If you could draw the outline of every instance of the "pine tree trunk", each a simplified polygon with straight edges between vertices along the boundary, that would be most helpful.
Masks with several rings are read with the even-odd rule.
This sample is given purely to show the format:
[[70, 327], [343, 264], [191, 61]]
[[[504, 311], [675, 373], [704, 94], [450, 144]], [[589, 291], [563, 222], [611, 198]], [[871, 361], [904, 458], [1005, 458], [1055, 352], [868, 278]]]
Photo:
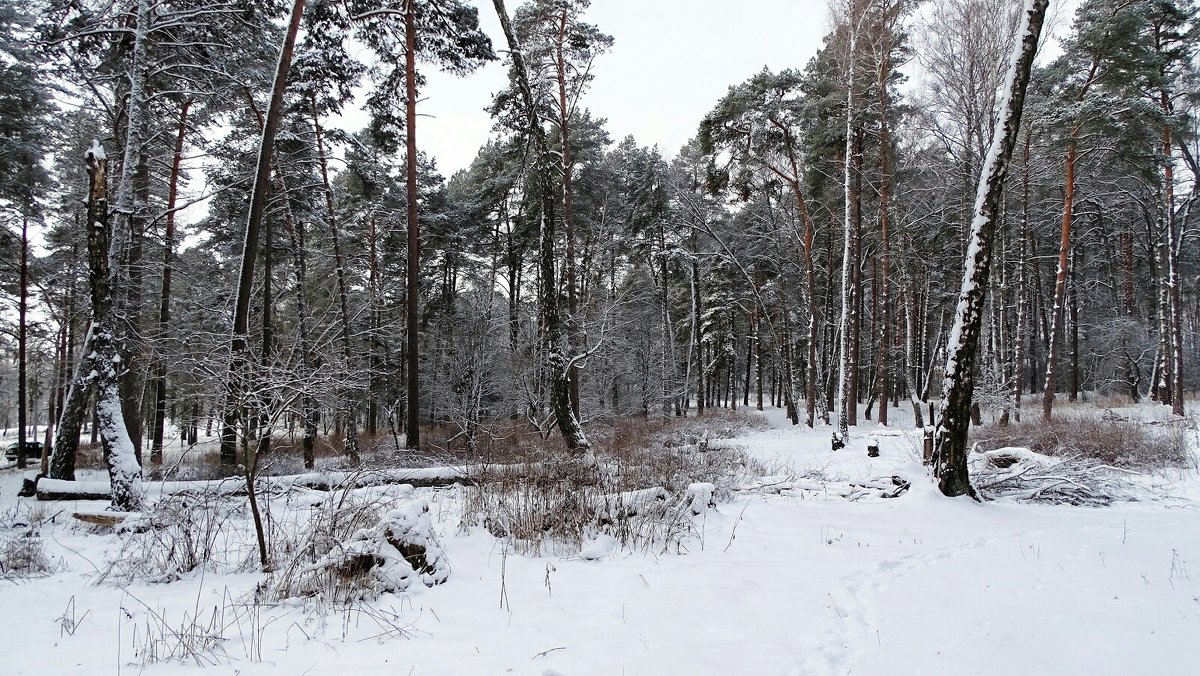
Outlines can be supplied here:
[[880, 130], [879, 134], [880, 158], [880, 192], [879, 201], [880, 223], [880, 277], [877, 282], [880, 312], [878, 323], [880, 328], [877, 358], [879, 408], [878, 421], [881, 426], [888, 426], [888, 410], [887, 401], [891, 387], [890, 328], [890, 305], [889, 288], [890, 266], [890, 223], [889, 202], [891, 190], [890, 131], [888, 120], [889, 103], [888, 86], [891, 71], [889, 57], [885, 50], [880, 67], [879, 87], [880, 107]]
[[[175, 240], [175, 218], [180, 170], [189, 109], [193, 102], [189, 99], [181, 107], [177, 134], [168, 186], [167, 208], [164, 229], [164, 247], [158, 328], [158, 339], [160, 343], [160, 350], [164, 349], [169, 333], [171, 289]], [[151, 447], [151, 464], [161, 465], [163, 461], [164, 434], [167, 396], [166, 359], [160, 354], [156, 360], [154, 376], [155, 405]]]
[[538, 185], [542, 210], [539, 237], [539, 306], [545, 369], [551, 392], [551, 405], [559, 428], [569, 452], [578, 456], [590, 456], [590, 444], [571, 406], [569, 372], [576, 365], [563, 354], [561, 321], [557, 300], [558, 288], [555, 282], [555, 225], [554, 218], [555, 196], [553, 175], [557, 169], [538, 116], [529, 74], [519, 42], [510, 22], [503, 0], [492, 0], [509, 46], [513, 66], [512, 70], [525, 105], [529, 132], [533, 138], [537, 157], [534, 170]]
[[857, 32], [854, 8], [857, 3], [851, 2], [851, 14], [848, 18], [849, 32], [848, 69], [845, 120], [845, 145], [842, 159], [843, 167], [844, 201], [842, 274], [841, 283], [841, 299], [842, 303], [839, 328], [838, 430], [843, 437], [848, 437], [851, 411], [851, 400], [857, 398], [853, 389], [854, 381], [852, 375], [857, 366], [853, 361], [850, 335], [853, 330], [853, 272], [857, 262], [854, 221], [852, 212], [853, 194], [852, 158], [855, 150], [853, 130], [854, 109], [855, 66], [857, 54]]
[[122, 415], [118, 371], [120, 363], [116, 341], [116, 320], [114, 316], [111, 269], [116, 260], [110, 256], [110, 236], [106, 173], [107, 160], [97, 141], [86, 155], [89, 180], [88, 217], [88, 254], [93, 323], [89, 343], [94, 353], [94, 375], [97, 391], [97, 415], [104, 458], [109, 471], [113, 510], [132, 511], [140, 507], [142, 499], [141, 471]]
[[1068, 398], [1069, 402], [1077, 402], [1081, 387], [1081, 376], [1079, 358], [1079, 321], [1076, 267], [1076, 255], [1073, 249], [1069, 261], [1069, 283], [1068, 294], [1070, 337], [1069, 341], [1070, 375], [1070, 388]]
[[416, 40], [414, 0], [406, 0], [405, 23], [406, 133], [406, 163], [407, 287], [406, 339], [408, 344], [406, 394], [406, 447], [410, 449], [420, 449], [419, 331], [418, 324], [420, 277], [420, 231], [418, 219], [418, 202], [419, 194], [417, 182], [418, 166], [416, 131], [417, 87], [415, 62]]
[[[573, 200], [573, 165], [570, 148], [570, 123], [571, 107], [568, 100], [567, 91], [566, 64], [564, 54], [568, 16], [568, 11], [565, 7], [560, 11], [559, 27], [555, 44], [556, 53], [555, 60], [558, 94], [562, 184], [563, 221], [565, 245], [564, 277], [567, 299], [567, 337], [570, 355], [580, 351], [580, 333], [578, 311], [577, 281]], [[579, 417], [580, 412], [579, 389], [579, 368], [573, 364], [568, 375], [571, 408], [575, 417]]]
[[[311, 93], [310, 100], [321, 176], [325, 199], [326, 218], [330, 231], [333, 248], [340, 314], [340, 332], [347, 379], [352, 372], [355, 361], [351, 335], [348, 293], [344, 258], [342, 254], [340, 231], [334, 207], [332, 189], [328, 176], [327, 162], [315, 93]], [[356, 403], [354, 394], [348, 387], [342, 387], [339, 396], [342, 411], [339, 418], [344, 427], [344, 453], [353, 464], [360, 464], [357, 426]], [[415, 202], [409, 210], [410, 248], [417, 222], [412, 217], [415, 211]], [[414, 298], [417, 289], [410, 276], [409, 296]], [[409, 411], [415, 410], [413, 403], [420, 400], [414, 398], [409, 401]], [[416, 378], [416, 371], [410, 363], [410, 378]], [[410, 418], [410, 434], [416, 432]], [[415, 198], [415, 189], [409, 195], [410, 200]], [[415, 260], [410, 254], [410, 263]], [[410, 444], [408, 448], [419, 448]], [[411, 436], [410, 442], [417, 443]]]
[[[701, 282], [698, 260], [694, 254], [691, 259], [692, 318], [692, 340], [694, 347], [695, 365], [697, 376], [696, 394], [697, 416], [703, 416], [705, 408], [705, 362], [703, 356], [703, 341], [701, 320], [703, 307]], [[696, 251], [695, 237], [693, 234], [693, 252]]]
[[[1167, 267], [1166, 276], [1168, 291], [1168, 321], [1171, 340], [1171, 370], [1173, 388], [1171, 394], [1172, 414], [1184, 417], [1184, 356], [1181, 281], [1179, 270], [1179, 248], [1181, 241], [1178, 231], [1174, 203], [1174, 177], [1173, 166], [1174, 158], [1169, 124], [1163, 126], [1163, 151], [1166, 158], [1163, 169], [1164, 181], [1164, 216], [1166, 227], [1164, 235]], [[1171, 113], [1171, 107], [1167, 92], [1163, 91], [1161, 96], [1164, 112]]]
[[1077, 130], [1073, 130], [1068, 146], [1065, 165], [1066, 175], [1064, 190], [1061, 235], [1052, 312], [1050, 317], [1049, 346], [1047, 355], [1042, 404], [1043, 421], [1051, 421], [1056, 385], [1056, 367], [1058, 360], [1060, 345], [1059, 337], [1063, 332], [1066, 285], [1070, 250], [1070, 239], [1073, 220]]
[[29, 271], [28, 267], [29, 247], [29, 213], [31, 205], [27, 202], [22, 213], [19, 271], [18, 334], [18, 395], [17, 399], [18, 415], [18, 432], [17, 467], [23, 470], [26, 466], [26, 434], [28, 402], [27, 373], [27, 321], [29, 288]]
[[1022, 169], [1021, 220], [1018, 236], [1018, 244], [1020, 251], [1018, 258], [1016, 299], [1017, 303], [1016, 329], [1012, 354], [1012, 363], [1009, 387], [1014, 421], [1021, 422], [1021, 404], [1025, 358], [1024, 352], [1028, 320], [1027, 293], [1027, 260], [1029, 224], [1029, 166], [1031, 139], [1032, 134], [1027, 131], [1024, 137], [1024, 149]]
[[974, 385], [974, 377], [995, 231], [1002, 204], [1002, 195], [1007, 168], [1018, 137], [1026, 90], [1049, 0], [1027, 0], [1002, 106], [1002, 122], [981, 173], [976, 199], [976, 205], [966, 257], [962, 287], [948, 344], [945, 376], [935, 436], [935, 471], [941, 491], [947, 496], [974, 495], [967, 469], [967, 442]]
[[244, 240], [239, 280], [235, 296], [235, 310], [231, 343], [231, 358], [221, 436], [220, 457], [222, 466], [228, 469], [237, 465], [237, 427], [244, 407], [249, 366], [247, 359], [250, 305], [261, 225], [270, 181], [274, 141], [282, 111], [287, 79], [297, 34], [304, 10], [305, 0], [294, 0], [288, 27], [282, 45], [273, 84], [272, 95], [263, 126]]

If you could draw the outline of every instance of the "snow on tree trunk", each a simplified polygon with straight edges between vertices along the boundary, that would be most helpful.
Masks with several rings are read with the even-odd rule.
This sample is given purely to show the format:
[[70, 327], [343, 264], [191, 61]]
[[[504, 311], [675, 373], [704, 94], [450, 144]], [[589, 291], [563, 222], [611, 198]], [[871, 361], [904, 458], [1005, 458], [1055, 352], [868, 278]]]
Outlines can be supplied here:
[[1058, 338], [1063, 332], [1066, 284], [1070, 251], [1070, 239], [1073, 222], [1073, 211], [1075, 180], [1076, 152], [1076, 137], [1078, 132], [1076, 128], [1073, 132], [1067, 150], [1060, 246], [1055, 285], [1054, 302], [1050, 320], [1049, 345], [1043, 392], [1043, 420], [1047, 421], [1051, 419], [1056, 387], [1056, 368], [1060, 351], [1061, 342]]
[[847, 24], [849, 31], [848, 67], [845, 121], [845, 145], [843, 158], [844, 204], [843, 234], [844, 240], [842, 263], [841, 296], [842, 303], [839, 327], [839, 353], [838, 400], [839, 416], [838, 429], [844, 439], [848, 436], [849, 415], [851, 408], [851, 398], [857, 395], [852, 391], [853, 379], [850, 372], [858, 366], [852, 363], [850, 333], [853, 329], [850, 322], [852, 310], [853, 294], [852, 266], [856, 264], [855, 230], [851, 212], [852, 192], [852, 156], [854, 151], [853, 134], [855, 66], [857, 47], [857, 29], [854, 9], [857, 3], [851, 0]]
[[558, 289], [554, 275], [555, 243], [554, 210], [556, 200], [553, 177], [559, 169], [554, 155], [549, 148], [544, 130], [538, 117], [529, 73], [519, 41], [509, 19], [503, 0], [492, 0], [509, 47], [513, 65], [512, 70], [526, 107], [530, 132], [534, 139], [537, 155], [535, 171], [542, 207], [539, 231], [539, 265], [540, 279], [539, 300], [544, 364], [551, 392], [551, 405], [559, 429], [570, 452], [582, 456], [590, 455], [590, 445], [579, 419], [575, 416], [571, 405], [569, 371], [576, 366], [576, 359], [568, 360], [564, 354], [561, 338], [561, 322], [557, 301]]
[[1017, 43], [1009, 69], [1002, 105], [1002, 123], [994, 137], [979, 180], [959, 299], [948, 341], [945, 372], [936, 430], [934, 470], [941, 490], [946, 496], [975, 495], [969, 480], [967, 464], [967, 438], [974, 385], [974, 374], [983, 319], [983, 309], [991, 260], [995, 228], [1000, 215], [1003, 186], [1010, 158], [1017, 141], [1026, 91], [1049, 0], [1027, 0]]
[[107, 160], [104, 150], [95, 140], [85, 156], [89, 178], [88, 219], [87, 224], [88, 255], [92, 308], [92, 330], [89, 337], [93, 370], [91, 374], [97, 386], [97, 415], [104, 458], [109, 471], [112, 494], [112, 508], [119, 511], [133, 511], [140, 507], [142, 497], [141, 474], [134, 447], [124, 423], [118, 382], [121, 360], [116, 348], [110, 267], [115, 262], [109, 257], [110, 237], [106, 174]]

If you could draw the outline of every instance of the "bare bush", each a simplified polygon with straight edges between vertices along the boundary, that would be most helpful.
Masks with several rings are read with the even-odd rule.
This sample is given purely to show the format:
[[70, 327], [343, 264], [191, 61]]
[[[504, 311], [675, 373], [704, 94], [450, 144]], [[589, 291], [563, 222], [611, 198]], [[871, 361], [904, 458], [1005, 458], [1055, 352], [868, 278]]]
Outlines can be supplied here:
[[1030, 421], [1003, 426], [971, 427], [972, 441], [985, 451], [1008, 447], [1026, 448], [1047, 456], [1077, 458], [1128, 469], [1151, 469], [1189, 466], [1194, 462], [1189, 453], [1188, 427], [1183, 424], [1157, 425], [1130, 419], [1109, 412], [1100, 418], [1059, 416], [1048, 422]]
[[120, 583], [141, 579], [157, 582], [170, 582], [202, 566], [212, 565], [229, 570], [242, 567], [246, 559], [255, 552], [252, 534], [237, 525], [246, 519], [244, 500], [231, 498], [212, 490], [186, 494], [165, 496], [136, 517], [125, 521], [118, 530], [124, 536], [120, 550], [98, 581], [111, 577]]
[[46, 575], [53, 571], [53, 563], [46, 553], [39, 529], [33, 528], [25, 528], [0, 535], [0, 578], [8, 579]]

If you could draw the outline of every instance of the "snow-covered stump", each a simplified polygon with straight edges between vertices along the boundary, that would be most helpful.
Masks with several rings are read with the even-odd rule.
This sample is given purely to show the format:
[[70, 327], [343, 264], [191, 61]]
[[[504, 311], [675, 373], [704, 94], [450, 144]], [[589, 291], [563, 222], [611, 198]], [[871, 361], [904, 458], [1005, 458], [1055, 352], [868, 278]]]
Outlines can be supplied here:
[[716, 505], [714, 494], [716, 489], [714, 484], [706, 482], [697, 482], [689, 485], [685, 495], [685, 502], [690, 508], [692, 515], [697, 516], [703, 513], [706, 509], [715, 507]]
[[868, 441], [867, 446], [867, 453], [868, 457], [880, 457], [880, 445], [878, 439], [872, 436]]
[[293, 576], [285, 575], [278, 590], [281, 596], [290, 597], [332, 596], [335, 600], [355, 600], [361, 598], [372, 598], [384, 593], [400, 593], [419, 587], [431, 587], [446, 581], [451, 573], [449, 563], [433, 528], [427, 503], [419, 501], [389, 512], [382, 517], [378, 525], [358, 531], [314, 563], [304, 568]]

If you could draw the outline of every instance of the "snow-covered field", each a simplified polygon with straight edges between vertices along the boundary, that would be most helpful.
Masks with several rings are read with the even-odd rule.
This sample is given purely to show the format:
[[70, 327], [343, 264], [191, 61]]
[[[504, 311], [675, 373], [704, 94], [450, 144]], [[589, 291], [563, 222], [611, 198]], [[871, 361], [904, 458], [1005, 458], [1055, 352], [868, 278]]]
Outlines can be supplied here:
[[[1200, 669], [1200, 480], [1194, 472], [1164, 472], [1146, 480], [1156, 488], [1142, 500], [1092, 508], [944, 499], [935, 491], [906, 432], [860, 427], [847, 449], [831, 453], [827, 428], [811, 432], [785, 425], [779, 411], [768, 411], [771, 428], [737, 440], [753, 455], [794, 479], [792, 489], [745, 491], [696, 518], [697, 535], [668, 552], [532, 557], [513, 554], [481, 527], [462, 532], [458, 489], [421, 489], [397, 499], [427, 499], [453, 572], [445, 585], [319, 613], [298, 603], [255, 605], [250, 601], [261, 574], [197, 570], [170, 584], [96, 582], [119, 550], [120, 537], [74, 526], [71, 503], [41, 503], [55, 521], [41, 528], [47, 554], [58, 563], [51, 576], [0, 581], [0, 674], [218, 674], [631, 674], [1145, 674], [1190, 674]], [[899, 498], [846, 500], [838, 488], [891, 475], [913, 480], [912, 488]], [[11, 469], [0, 477], [4, 529], [29, 517], [31, 500], [14, 498], [20, 476]], [[214, 648], [198, 657], [154, 662], [147, 655], [168, 652], [173, 633], [195, 624], [188, 641]], [[881, 443], [881, 458], [867, 458], [864, 445], [873, 431]], [[817, 470], [832, 483], [800, 478]], [[597, 542], [588, 554], [609, 551]]]

